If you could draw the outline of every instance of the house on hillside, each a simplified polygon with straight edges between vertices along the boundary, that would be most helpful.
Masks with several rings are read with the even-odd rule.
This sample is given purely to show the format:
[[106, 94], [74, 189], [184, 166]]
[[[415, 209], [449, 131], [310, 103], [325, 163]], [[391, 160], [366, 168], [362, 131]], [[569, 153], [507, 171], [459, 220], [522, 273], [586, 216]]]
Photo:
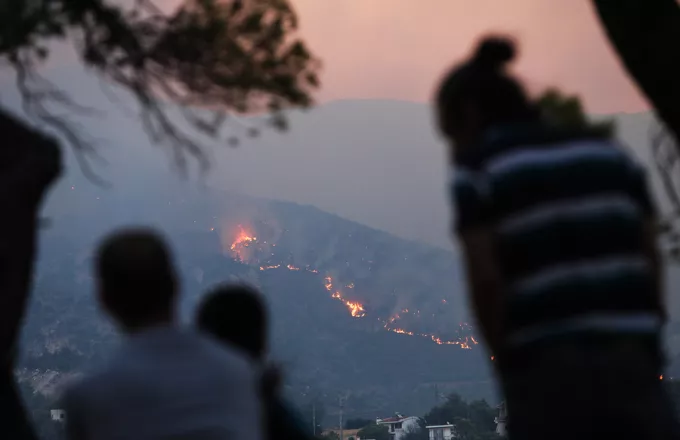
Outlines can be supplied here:
[[456, 431], [455, 425], [451, 424], [448, 422], [444, 425], [430, 425], [426, 426], [429, 436], [429, 440], [450, 440], [458, 438], [458, 435]]
[[406, 417], [398, 413], [393, 417], [383, 419], [377, 418], [376, 420], [376, 424], [381, 425], [385, 425], [388, 427], [388, 431], [390, 435], [390, 440], [401, 440], [404, 435], [412, 429], [419, 429], [419, 418], [414, 416]]
[[496, 427], [496, 432], [499, 436], [506, 437], [507, 435], [507, 419], [508, 421], [507, 409], [505, 401], [502, 401], [497, 407], [498, 411], [498, 415], [495, 419]]

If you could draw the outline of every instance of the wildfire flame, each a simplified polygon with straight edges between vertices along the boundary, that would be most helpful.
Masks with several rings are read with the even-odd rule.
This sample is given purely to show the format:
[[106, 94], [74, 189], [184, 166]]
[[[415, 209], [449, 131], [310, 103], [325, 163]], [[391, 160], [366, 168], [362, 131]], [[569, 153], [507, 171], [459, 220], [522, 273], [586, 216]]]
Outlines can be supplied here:
[[360, 318], [366, 315], [363, 305], [358, 302], [346, 300], [342, 295], [340, 291], [333, 291], [333, 281], [331, 276], [326, 276], [324, 279], [324, 287], [330, 292], [332, 292], [331, 297], [340, 301], [344, 303], [347, 307], [352, 317]]
[[345, 301], [346, 306], [350, 309], [350, 312], [353, 317], [361, 317], [365, 316], [365, 311], [363, 307], [360, 303], [356, 302], [349, 301]]
[[242, 225], [238, 225], [238, 232], [236, 237], [230, 246], [230, 250], [235, 254], [236, 258], [240, 261], [245, 261], [244, 252], [249, 245], [257, 241], [257, 237], [245, 230]]
[[[473, 336], [466, 336], [456, 340], [443, 340], [435, 335], [426, 333], [417, 333], [400, 328], [391, 326], [398, 320], [402, 318], [400, 314], [409, 314], [409, 309], [403, 309], [401, 312], [385, 320], [378, 318], [383, 324], [384, 329], [396, 333], [427, 338], [439, 345], [457, 345], [461, 348], [466, 349], [471, 349], [471, 346], [479, 343]], [[257, 242], [257, 237], [241, 225], [238, 225], [238, 232], [230, 247], [234, 257], [240, 261], [246, 261], [248, 247]], [[347, 300], [343, 295], [341, 291], [334, 288], [333, 278], [327, 275], [324, 279], [324, 286], [327, 291], [331, 292], [331, 298], [341, 301], [347, 308], [352, 317], [359, 318], [366, 316], [366, 311], [364, 307], [360, 302]], [[284, 266], [280, 264], [261, 265], [258, 270], [263, 271], [275, 269], [286, 269], [292, 271], [299, 271], [303, 269], [292, 264], [288, 264]], [[313, 273], [319, 273], [318, 270], [306, 266], [303, 270]], [[471, 327], [465, 323], [461, 323], [460, 328], [464, 330], [471, 330]], [[354, 289], [355, 284], [351, 282], [344, 286], [348, 289]], [[420, 311], [417, 310], [412, 313], [419, 315]], [[442, 299], [442, 303], [446, 304], [446, 300]], [[271, 246], [276, 246], [272, 242]], [[660, 376], [661, 381], [664, 376]]]
[[276, 265], [260, 266], [259, 270], [262, 271], [279, 268], [280, 266], [280, 264], [278, 264]]
[[[458, 340], [444, 340], [434, 335], [425, 333], [414, 333], [401, 328], [392, 327], [389, 325], [402, 318], [399, 314], [395, 314], [384, 323], [384, 328], [389, 331], [400, 334], [405, 334], [411, 336], [417, 336], [429, 338], [438, 345], [457, 345], [464, 349], [472, 349], [471, 345], [475, 345], [479, 342], [472, 336], [466, 336], [462, 339]], [[459, 324], [460, 328], [465, 329], [469, 328], [468, 323]], [[400, 313], [408, 313], [409, 309], [403, 309]]]

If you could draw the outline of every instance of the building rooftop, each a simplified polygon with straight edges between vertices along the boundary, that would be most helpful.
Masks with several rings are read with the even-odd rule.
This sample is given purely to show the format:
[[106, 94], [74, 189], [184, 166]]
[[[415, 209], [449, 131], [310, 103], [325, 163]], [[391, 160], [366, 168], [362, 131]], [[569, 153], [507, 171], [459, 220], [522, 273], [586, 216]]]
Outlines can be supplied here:
[[405, 419], [405, 417], [389, 417], [391, 418], [378, 419], [377, 422], [380, 423], [394, 423], [399, 422]]

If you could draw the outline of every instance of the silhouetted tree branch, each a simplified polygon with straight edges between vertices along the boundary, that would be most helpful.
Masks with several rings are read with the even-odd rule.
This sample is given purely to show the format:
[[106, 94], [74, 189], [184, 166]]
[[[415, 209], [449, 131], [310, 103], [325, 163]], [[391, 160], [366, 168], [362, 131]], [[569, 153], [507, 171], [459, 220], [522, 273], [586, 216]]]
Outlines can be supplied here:
[[[311, 91], [318, 86], [318, 63], [301, 40], [296, 38], [297, 18], [287, 0], [184, 0], [174, 13], [167, 13], [149, 0], [136, 0], [127, 8], [100, 0], [0, 0], [0, 54], [14, 69], [26, 112], [58, 133], [83, 156], [90, 157], [97, 152], [93, 143], [77, 130], [69, 119], [50, 110], [49, 105], [58, 105], [74, 113], [85, 111], [37, 73], [50, 55], [47, 42], [63, 39], [73, 45], [83, 65], [106, 80], [130, 92], [139, 106], [143, 125], [152, 140], [166, 145], [178, 166], [185, 168], [187, 159], [193, 158], [205, 169], [208, 165], [204, 147], [195, 134], [217, 138], [229, 113], [267, 113], [269, 124], [278, 129], [286, 129], [286, 121], [281, 110], [289, 107], [306, 107], [312, 104]], [[175, 115], [178, 111], [191, 130], [182, 129]], [[256, 135], [259, 127], [254, 127], [247, 134]], [[234, 145], [238, 139], [232, 136], [228, 142]], [[89, 171], [83, 158], [81, 164]]]

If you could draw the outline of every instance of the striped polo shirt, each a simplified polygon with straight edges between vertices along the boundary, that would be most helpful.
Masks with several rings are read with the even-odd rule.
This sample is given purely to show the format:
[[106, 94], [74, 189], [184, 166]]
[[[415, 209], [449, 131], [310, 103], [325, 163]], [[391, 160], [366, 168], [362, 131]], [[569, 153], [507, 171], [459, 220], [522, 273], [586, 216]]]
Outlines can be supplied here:
[[643, 221], [653, 215], [654, 208], [647, 187], [644, 170], [619, 146], [609, 140], [580, 133], [565, 133], [537, 124], [504, 128], [489, 133], [484, 143], [458, 156], [452, 175], [451, 192], [456, 211], [456, 228], [459, 234], [477, 226], [490, 227], [496, 232], [498, 262], [506, 281], [505, 345], [509, 348], [575, 335], [602, 334], [630, 334], [656, 336], [660, 331], [662, 314], [655, 297], [653, 272], [643, 250]]

